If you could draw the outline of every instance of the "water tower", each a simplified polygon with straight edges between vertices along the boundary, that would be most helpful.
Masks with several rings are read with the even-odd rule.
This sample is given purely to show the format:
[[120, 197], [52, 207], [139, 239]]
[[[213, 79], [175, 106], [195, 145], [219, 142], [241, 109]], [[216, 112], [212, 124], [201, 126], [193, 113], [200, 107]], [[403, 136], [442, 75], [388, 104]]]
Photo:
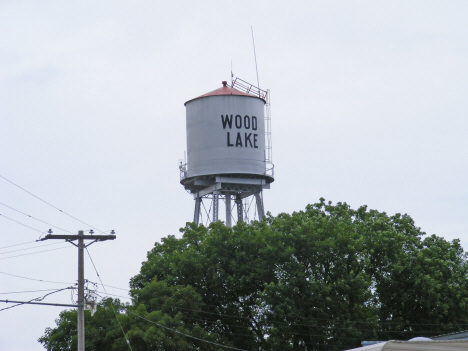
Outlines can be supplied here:
[[[269, 188], [274, 179], [271, 144], [271, 127], [269, 92], [258, 88], [236, 77], [229, 87], [226, 81], [222, 81], [222, 87], [186, 102], [186, 121], [187, 149], [186, 160], [179, 162], [180, 182], [189, 193], [193, 195], [195, 202], [194, 221], [197, 225], [203, 217], [210, 221], [218, 221], [219, 203], [224, 201], [225, 209], [225, 225], [232, 226], [233, 221], [248, 221], [251, 211], [255, 218], [262, 219], [264, 215], [263, 190]], [[234, 218], [232, 213], [235, 207], [237, 214]]]

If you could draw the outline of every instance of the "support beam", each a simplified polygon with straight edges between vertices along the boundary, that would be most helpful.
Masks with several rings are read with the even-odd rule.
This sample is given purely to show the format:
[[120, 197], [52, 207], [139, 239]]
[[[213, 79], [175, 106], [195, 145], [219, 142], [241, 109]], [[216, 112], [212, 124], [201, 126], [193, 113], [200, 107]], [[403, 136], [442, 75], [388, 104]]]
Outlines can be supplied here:
[[263, 205], [262, 192], [259, 192], [254, 194], [256, 201], [257, 211], [260, 222], [263, 219], [264, 215], [264, 209]]
[[231, 202], [231, 194], [228, 192], [226, 192], [225, 194], [225, 198], [226, 216], [226, 221], [225, 223], [227, 227], [232, 227], [232, 223]]
[[266, 184], [266, 180], [265, 179], [245, 178], [241, 178], [227, 177], [217, 176], [216, 178], [216, 182], [219, 183], [228, 183], [237, 184], [258, 185], [262, 185]]
[[[226, 226], [231, 227], [233, 223], [232, 202], [234, 200], [237, 208], [237, 222], [249, 221], [250, 206], [245, 205], [242, 200], [251, 196], [255, 196], [256, 204], [256, 210], [259, 220], [263, 220], [265, 213], [263, 199], [263, 190], [270, 187], [266, 179], [250, 178], [241, 178], [222, 176], [221, 175], [210, 179], [194, 179], [192, 184], [197, 184], [197, 188], [190, 190], [194, 197], [195, 202], [194, 221], [196, 225], [200, 225], [201, 209], [202, 201], [203, 197], [211, 198], [212, 202], [213, 214], [209, 213], [207, 219], [213, 222], [219, 220], [219, 196], [225, 196], [226, 212], [225, 222]], [[201, 185], [205, 188], [200, 189]]]
[[220, 183], [216, 183], [208, 187], [197, 192], [194, 196], [195, 197], [202, 197], [206, 195], [210, 194], [217, 190], [221, 190], [222, 188], [222, 184]]
[[213, 185], [213, 181], [204, 179], [195, 179], [193, 182], [194, 185], [199, 186], [209, 186]]

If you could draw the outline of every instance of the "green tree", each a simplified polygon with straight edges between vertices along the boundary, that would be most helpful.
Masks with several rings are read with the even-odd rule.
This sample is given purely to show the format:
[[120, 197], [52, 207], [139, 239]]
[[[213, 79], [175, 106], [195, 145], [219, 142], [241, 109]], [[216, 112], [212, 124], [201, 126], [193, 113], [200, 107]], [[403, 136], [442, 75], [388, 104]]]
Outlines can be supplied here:
[[[308, 206], [304, 212], [296, 212], [291, 215], [283, 214], [270, 219], [270, 227], [279, 234], [285, 248], [282, 252], [281, 265], [277, 266], [276, 274], [279, 281], [269, 283], [264, 291], [264, 299], [268, 308], [267, 319], [272, 327], [271, 340], [277, 350], [340, 350], [358, 345], [361, 340], [374, 338], [377, 322], [372, 304], [371, 277], [366, 274], [368, 259], [365, 254], [360, 234], [355, 227], [356, 214], [346, 204], [328, 205], [323, 202]], [[365, 321], [364, 325], [356, 325], [355, 321]]]
[[[263, 222], [241, 223], [230, 229], [217, 221], [208, 227], [189, 224], [181, 230], [182, 237], [169, 236], [156, 243], [136, 276], [130, 280], [132, 303], [124, 308], [117, 303], [118, 318], [134, 351], [145, 350], [226, 350], [214, 343], [246, 350], [336, 351], [359, 346], [363, 339], [408, 339], [415, 336], [428, 336], [467, 329], [465, 322], [468, 318], [468, 271], [467, 258], [458, 241], [449, 242], [435, 235], [426, 237], [409, 216], [397, 214], [393, 216], [363, 206], [355, 210], [345, 203], [332, 204], [321, 199], [319, 203], [307, 206], [304, 211], [268, 217]], [[110, 305], [113, 300], [106, 300], [92, 318], [86, 317], [86, 350], [128, 350], [127, 346]], [[76, 312], [65, 311], [61, 314], [54, 329], [49, 328], [40, 340], [48, 350], [71, 350], [76, 342]]]
[[412, 251], [406, 250], [400, 259], [391, 265], [385, 274], [378, 274], [377, 294], [380, 303], [379, 314], [382, 326], [381, 338], [405, 338], [419, 336], [430, 336], [467, 329], [468, 312], [468, 287], [467, 283], [468, 269], [466, 262], [466, 255], [457, 240], [449, 242], [439, 237], [432, 235], [416, 243], [416, 249]]
[[[229, 344], [218, 333], [210, 333], [206, 327], [206, 323], [201, 312], [204, 305], [201, 297], [191, 286], [169, 285], [163, 281], [158, 281], [154, 278], [140, 289], [132, 290], [133, 306], [127, 309], [127, 313], [123, 318], [123, 330], [128, 330], [127, 335], [134, 351], [145, 350], [183, 350], [213, 350], [213, 344], [201, 342], [198, 338], [213, 343]], [[121, 350], [128, 350], [127, 345]], [[189, 335], [193, 338], [187, 337], [181, 334]]]
[[156, 244], [154, 249], [148, 254], [148, 260], [142, 264], [141, 273], [131, 280], [131, 285], [134, 290], [142, 289], [153, 278], [171, 285], [190, 286], [202, 297], [203, 304], [201, 313], [206, 331], [220, 335], [227, 344], [243, 349], [258, 349], [267, 346], [265, 321], [262, 320], [263, 313], [258, 307], [264, 285], [276, 279], [273, 268], [276, 260], [277, 245], [273, 244], [274, 238], [266, 222], [256, 222], [249, 225], [241, 223], [233, 228], [228, 228], [218, 221], [207, 228], [190, 224], [182, 230], [183, 234], [182, 238], [169, 237]]

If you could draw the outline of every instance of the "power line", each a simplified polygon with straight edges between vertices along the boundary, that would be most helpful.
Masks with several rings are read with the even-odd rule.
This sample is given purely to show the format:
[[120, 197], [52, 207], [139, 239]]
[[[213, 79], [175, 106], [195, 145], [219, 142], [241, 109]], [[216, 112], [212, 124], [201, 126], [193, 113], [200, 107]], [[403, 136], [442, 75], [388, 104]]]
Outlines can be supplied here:
[[[279, 322], [275, 321], [271, 321], [268, 323], [290, 327], [304, 327], [316, 329], [339, 330], [371, 331], [381, 332], [396, 333], [414, 333], [414, 331], [383, 330], [373, 329], [360, 329], [352, 327], [322, 326], [318, 325], [295, 323]], [[186, 308], [179, 307], [174, 305], [166, 304], [167, 306], [175, 309], [191, 311], [198, 313], [205, 314], [214, 315], [226, 318], [231, 318], [240, 319], [251, 320], [252, 318], [240, 316], [228, 315], [219, 313], [207, 312], [201, 310], [197, 310]], [[223, 325], [239, 327], [248, 328], [247, 326], [243, 326], [234, 324], [229, 324], [222, 322]], [[437, 331], [426, 330], [428, 331], [421, 332], [419, 333], [432, 334], [437, 332]], [[283, 333], [294, 335], [310, 335], [308, 334], [304, 334], [292, 333], [283, 331]], [[196, 319], [191, 317], [185, 316], [187, 318], [203, 321], [205, 319]], [[327, 319], [324, 321], [337, 322], [333, 319]], [[425, 325], [427, 324], [410, 324], [413, 326]], [[280, 316], [291, 317], [287, 315], [278, 315]], [[431, 325], [442, 325], [440, 324], [428, 324]], [[310, 318], [308, 319], [314, 320], [314, 318]], [[354, 322], [352, 321], [346, 321], [349, 322]]]
[[9, 273], [3, 272], [0, 271], [0, 274], [2, 274], [19, 278], [29, 280], [42, 282], [47, 283], [61, 284], [65, 284], [70, 285], [68, 284], [73, 284], [75, 283], [65, 282], [60, 282], [44, 280], [31, 278], [17, 275]]
[[32, 196], [46, 204], [64, 214], [76, 220], [81, 223], [94, 229], [99, 231], [99, 232], [103, 233], [102, 231], [96, 228], [77, 218], [62, 210], [48, 202], [37, 196], [8, 179], [1, 175], [0, 176], [0, 177]]
[[[325, 327], [316, 326], [299, 324], [285, 324], [292, 327], [299, 325], [303, 326], [316, 327], [331, 329], [342, 329], [350, 331], [358, 330], [363, 331], [363, 329], [357, 329], [350, 327], [345, 328]], [[298, 333], [290, 332], [283, 330], [279, 333], [294, 336], [303, 336], [324, 337], [324, 334], [317, 334], [313, 335], [309, 333], [307, 334]], [[362, 337], [342, 336], [334, 336], [333, 339], [339, 339], [350, 340], [348, 339], [362, 340]], [[252, 334], [246, 334], [234, 333], [226, 331], [221, 331], [219, 332], [232, 335], [245, 336], [252, 336]], [[249, 329], [249, 327], [236, 324], [233, 324], [221, 323], [226, 326], [230, 326], [238, 328], [245, 328]], [[377, 332], [389, 332], [402, 333], [409, 332], [414, 333], [414, 331], [396, 331], [374, 330]], [[186, 316], [183, 317], [195, 321], [206, 321], [203, 319]], [[438, 331], [427, 331], [419, 333], [429, 334], [433, 334]], [[164, 313], [174, 317], [178, 313], [174, 312], [170, 313], [166, 312]], [[179, 309], [190, 310], [196, 312], [202, 312], [204, 311], [182, 308]], [[314, 343], [302, 341], [308, 344], [315, 344], [319, 345], [319, 343]], [[172, 307], [178, 308], [178, 307], [171, 305], [167, 306]], [[165, 328], [176, 332], [178, 332], [169, 328]], [[123, 297], [124, 296], [114, 295], [113, 296]], [[327, 344], [328, 346], [333, 345], [331, 344]], [[126, 312], [131, 313], [130, 310]], [[112, 295], [111, 293], [106, 295]], [[218, 314], [216, 314], [222, 316], [224, 315]], [[286, 338], [281, 340], [287, 340]], [[139, 316], [137, 317], [144, 318]], [[153, 323], [155, 322], [149, 321]]]
[[[119, 325], [127, 344], [131, 351], [133, 351], [129, 341], [127, 338], [123, 328], [119, 320], [116, 312], [111, 303], [110, 305], [114, 313], [116, 319]], [[103, 287], [106, 294], [107, 294], [107, 292], [100, 276], [94, 263], [87, 247], [86, 246], [86, 251], [90, 259], [92, 264], [101, 284]]]
[[[202, 311], [203, 310], [197, 310], [175, 306], [176, 305], [167, 305], [177, 309], [191, 311], [204, 314], [215, 315], [226, 318], [233, 318], [250, 320], [250, 318], [241, 316], [230, 315], [218, 313]], [[88, 250], [86, 250], [96, 273], [101, 283], [100, 285], [103, 286], [106, 295], [119, 297], [128, 299], [132, 299], [126, 296], [117, 295], [108, 293], [105, 287], [109, 287], [125, 291], [130, 291], [127, 289], [119, 288], [112, 286], [103, 284], [100, 276], [97, 270], [93, 260]], [[70, 284], [72, 283], [50, 281], [38, 279], [29, 278], [3, 272], [0, 273], [12, 276], [19, 278], [37, 281], [51, 283]], [[325, 326], [317, 326], [309, 324], [293, 324], [297, 326], [302, 326], [316, 328], [329, 328]], [[330, 321], [337, 322], [337, 320], [330, 319], [308, 318], [314, 320]], [[277, 324], [291, 326], [290, 324], [283, 322], [277, 322], [273, 321], [272, 323]], [[348, 329], [350, 328], [330, 327], [330, 328], [335, 329]], [[368, 329], [353, 329], [355, 330], [368, 331], [373, 331]], [[416, 324], [419, 325], [441, 325], [439, 324]], [[405, 331], [385, 331], [388, 332], [396, 332], [400, 333]], [[280, 316], [291, 317], [295, 316], [283, 315], [278, 315]], [[357, 322], [355, 321], [343, 321], [346, 322]], [[218, 306], [214, 305], [208, 305], [211, 306]], [[363, 322], [366, 323], [371, 323], [369, 322]]]
[[0, 293], [1, 295], [12, 294], [28, 293], [35, 292], [52, 291], [57, 290], [55, 289], [41, 289], [43, 290], [39, 290], [23, 291], [7, 292], [2, 292]]
[[131, 298], [127, 296], [118, 295], [114, 294], [111, 294], [106, 292], [106, 297], [107, 295], [109, 296], [118, 297], [127, 299], [131, 300]]
[[[318, 321], [333, 322], [358, 323], [369, 324], [374, 323], [384, 325], [400, 324], [402, 323], [393, 322], [365, 321], [341, 320], [330, 318], [327, 319], [323, 318], [318, 318], [306, 317], [298, 315], [291, 315], [274, 313], [276, 316], [288, 318], [305, 318], [309, 320]], [[186, 310], [204, 314], [215, 315], [222, 317], [242, 319], [250, 320], [250, 317], [239, 316], [233, 315], [223, 314], [215, 312], [206, 312], [202, 310], [198, 309], [197, 310], [193, 309], [185, 308], [173, 305], [167, 304], [167, 306], [172, 307], [176, 309]], [[306, 324], [294, 323], [271, 321], [271, 323], [276, 324], [286, 325], [293, 326], [302, 326], [316, 328], [344, 329], [347, 329], [351, 327], [348, 327], [345, 328], [332, 326], [333, 327], [322, 326], [318, 326], [310, 324]], [[411, 323], [411, 326], [440, 326], [445, 324], [437, 323], [423, 323], [417, 324]], [[352, 328], [353, 330], [368, 331], [374, 331], [374, 329], [360, 329]], [[391, 330], [387, 332], [393, 332], [397, 333], [404, 332], [414, 332], [412, 331], [399, 331]], [[237, 311], [239, 310], [235, 308], [223, 307], [223, 308]], [[221, 307], [216, 305], [203, 304], [204, 306]], [[180, 299], [181, 301], [192, 302], [194, 301], [189, 300]], [[459, 319], [461, 321], [468, 322], [468, 320]], [[382, 332], [386, 332], [386, 330], [376, 330]]]
[[[306, 333], [308, 334], [290, 332], [282, 330], [278, 333], [294, 336], [322, 337], [322, 338], [327, 336], [324, 334], [314, 334]], [[339, 336], [335, 335], [332, 339], [339, 339], [350, 340], [348, 339], [362, 340], [362, 337], [344, 336]], [[223, 322], [222, 325], [225, 326], [229, 326], [239, 328], [245, 328], [251, 330], [250, 327], [236, 324], [228, 324]], [[234, 333], [227, 331], [221, 330], [217, 332], [233, 335], [246, 336], [252, 336], [252, 334], [244, 334]], [[375, 330], [371, 330], [369, 331], [381, 332], [410, 333], [414, 333], [414, 331], [397, 331]], [[432, 335], [440, 331], [429, 331], [420, 331], [419, 334], [427, 334]], [[206, 322], [204, 319], [189, 317], [188, 315], [183, 317], [192, 320]], [[340, 329], [344, 329], [348, 331], [362, 331], [362, 329], [357, 329], [350, 327], [346, 328], [337, 328]], [[174, 317], [178, 314], [175, 312], [164, 312], [164, 313]], [[300, 324], [292, 324], [288, 327], [294, 327]], [[329, 327], [327, 332], [335, 328]], [[314, 343], [302, 341], [309, 344], [314, 344]], [[196, 310], [192, 310], [196, 312], [201, 312]], [[131, 313], [130, 310], [126, 312]], [[282, 340], [288, 340], [283, 338]], [[332, 345], [331, 343], [326, 345]]]
[[128, 293], [129, 289], [120, 288], [108, 285], [100, 284], [101, 285], [104, 287], [108, 287], [113, 288], [118, 290], [127, 291]]
[[[216, 315], [223, 317], [231, 317], [244, 319], [248, 319], [247, 317], [228, 315], [217, 313], [213, 313], [205, 312], [200, 310], [196, 310], [184, 308], [172, 305], [167, 306], [172, 307], [179, 309], [193, 311], [199, 313], [205, 313]], [[25, 279], [43, 282], [56, 283], [69, 284], [71, 283], [61, 282], [47, 281], [31, 278], [15, 275], [8, 273], [4, 272], [0, 272], [0, 273], [20, 278]], [[279, 324], [287, 325], [290, 327], [297, 325], [316, 328], [320, 326], [318, 326], [303, 324], [292, 324], [277, 322], [272, 322]], [[103, 284], [92, 259], [88, 251], [88, 254], [92, 262], [94, 268], [100, 280], [103, 287], [108, 286]], [[349, 327], [348, 328], [328, 327], [331, 329], [361, 330], [365, 329], [357, 329]], [[394, 331], [378, 330], [374, 331], [381, 332], [395, 332], [400, 333], [411, 332], [413, 331]], [[310, 335], [308, 334], [300, 334], [283, 331], [283, 333], [294, 335]], [[105, 291], [107, 295], [120, 297], [125, 298], [129, 298], [122, 296], [118, 295], [110, 294]], [[339, 320], [329, 319], [320, 319], [318, 320], [332, 321], [336, 322]], [[411, 324], [414, 325], [441, 325], [433, 323], [434, 324]], [[203, 320], [199, 319], [185, 316], [188, 318], [196, 320]], [[49, 291], [55, 289], [50, 289], [48, 290], [36, 290], [39, 291]], [[232, 326], [243, 327], [238, 325], [226, 324]], [[339, 337], [342, 338], [348, 339], [353, 337]], [[431, 333], [429, 330], [424, 333]], [[345, 321], [348, 322], [356, 322], [354, 321]], [[6, 293], [0, 293], [3, 294], [8, 294]], [[295, 317], [293, 316], [287, 316], [290, 317]], [[124, 290], [124, 289], [118, 288]]]
[[1, 202], [0, 201], [0, 205], [2, 205], [11, 209], [28, 217], [34, 219], [50, 226], [66, 232], [73, 234], [72, 232], [65, 229], [61, 228], [49, 223], [35, 217], [25, 213], [12, 207]]
[[[11, 276], [22, 279], [35, 281], [47, 283], [61, 284], [65, 284], [70, 285], [68, 284], [73, 284], [75, 283], [65, 282], [61, 282], [45, 280], [32, 278], [21, 276], [9, 273], [3, 272], [0, 271], [0, 274], [2, 274]], [[120, 288], [113, 286], [101, 284], [98, 284], [104, 287], [108, 287], [124, 291], [129, 291], [129, 289]], [[107, 291], [106, 294], [108, 294]]]
[[[318, 321], [332, 322], [336, 323], [340, 322], [349, 323], [353, 323], [370, 324], [375, 322], [376, 324], [384, 326], [387, 325], [401, 325], [401, 322], [370, 321], [358, 320], [344, 320], [325, 318], [318, 318], [306, 317], [299, 315], [293, 315], [281, 314], [275, 313], [276, 316], [288, 318], [305, 318], [309, 320]], [[167, 306], [183, 310], [187, 310], [205, 314], [218, 315], [222, 317], [228, 317], [242, 319], [251, 319], [248, 317], [230, 315], [212, 312], [207, 312], [200, 310], [189, 309], [167, 304]], [[445, 324], [439, 323], [411, 323], [411, 326], [440, 326]], [[288, 324], [290, 323], [271, 321], [275, 324], [292, 325], [311, 327], [318, 327], [310, 324]], [[408, 333], [414, 331], [398, 331], [392, 330], [388, 331], [384, 330], [376, 330], [382, 332]], [[368, 331], [375, 331], [372, 329], [359, 329], [353, 328], [353, 330]], [[203, 303], [203, 306], [221, 307], [217, 305], [212, 305]], [[230, 310], [239, 311], [235, 308], [226, 307], [222, 308]], [[468, 324], [468, 320], [460, 319], [458, 319], [466, 324]], [[328, 327], [335, 329], [346, 329], [348, 328], [332, 327]], [[181, 299], [179, 300], [190, 302], [194, 301]], [[125, 290], [124, 288], [119, 290]]]
[[173, 329], [167, 327], [152, 321], [136, 314], [130, 311], [127, 311], [127, 312], [136, 316], [146, 321], [166, 329], [171, 331], [185, 336], [194, 339], [207, 343], [226, 348], [236, 350], [242, 351], [246, 351], [247, 350], [232, 347], [224, 345], [209, 341], [199, 338], [189, 335]]
[[[244, 319], [250, 320], [250, 317], [237, 316], [199, 310], [190, 309], [168, 304], [165, 305], [178, 309], [192, 311], [205, 314], [217, 315], [221, 317]], [[352, 320], [342, 320], [326, 318], [317, 318], [307, 317], [308, 320], [331, 322], [338, 323], [336, 322], [355, 323], [370, 324], [374, 322], [374, 321]], [[292, 324], [285, 322], [280, 322], [272, 321], [272, 323], [293, 326], [302, 326], [316, 328], [344, 329], [348, 329], [352, 327], [341, 328], [343, 327], [336, 327], [318, 326], [310, 324]], [[420, 323], [416, 324], [412, 323], [411, 326], [440, 326], [445, 324], [437, 323]], [[275, 313], [276, 316], [291, 318], [302, 318], [305, 316], [295, 315], [288, 315]], [[393, 322], [375, 321], [375, 322], [376, 324], [385, 325], [402, 324], [397, 322]], [[380, 332], [392, 332], [399, 333], [412, 332], [414, 331], [376, 330]], [[100, 285], [109, 287], [129, 292], [129, 289], [124, 289], [102, 284], [102, 280]], [[107, 293], [107, 295], [131, 299], [128, 297]], [[360, 329], [352, 328], [353, 330], [368, 331], [374, 331], [374, 329]], [[205, 306], [219, 307], [218, 305], [202, 304]], [[230, 309], [236, 311], [239, 309], [224, 307], [226, 309]], [[468, 320], [459, 319], [467, 324]], [[181, 299], [183, 301], [188, 301], [192, 302], [194, 301]]]
[[[414, 332], [412, 331], [379, 330], [369, 329], [359, 329], [351, 327], [347, 327], [325, 326], [320, 326], [309, 324], [293, 324], [282, 322], [271, 321], [271, 323], [283, 325], [291, 327], [296, 326], [303, 326], [312, 328], [331, 329], [348, 330], [369, 331], [386, 332], [397, 333], [401, 333]], [[247, 317], [231, 315], [224, 314], [212, 312], [206, 312], [202, 310], [198, 310], [180, 307], [174, 305], [166, 304], [166, 306], [181, 310], [192, 311], [198, 313], [204, 314], [215, 315], [222, 317], [230, 318], [243, 319], [250, 320], [251, 318]], [[341, 321], [351, 323], [360, 322], [349, 320], [344, 321], [342, 320], [329, 319], [307, 318], [311, 320], [326, 321], [337, 322]], [[413, 324], [412, 322], [411, 326], [420, 326], [425, 325], [440, 326], [441, 324], [430, 323], [424, 324]], [[112, 294], [106, 292], [106, 295], [129, 299], [132, 299], [127, 296]], [[299, 317], [301, 316], [291, 315], [275, 314], [283, 317]], [[290, 333], [286, 332], [287, 334], [300, 335], [310, 335], [308, 334], [304, 334]], [[236, 325], [223, 323], [225, 325], [243, 327], [243, 326]], [[184, 316], [187, 318], [203, 321], [203, 319], [197, 319], [190, 317]], [[366, 322], [361, 322], [370, 324], [372, 321]], [[431, 333], [431, 331], [427, 331], [426, 333]], [[465, 322], [467, 320], [461, 320]], [[188, 300], [182, 300], [185, 301], [190, 301]], [[378, 324], [380, 322], [375, 322]]]
[[[37, 301], [41, 301], [46, 297], [50, 295], [64, 290], [71, 289], [74, 287], [66, 287], [68, 288], [63, 288], [52, 292], [44, 295], [41, 297], [35, 298], [28, 301], [29, 302]], [[11, 306], [1, 309], [0, 310], [1, 311], [3, 311], [9, 309], [25, 304], [27, 302], [22, 302], [24, 303], [19, 303], [15, 305]]]
[[44, 252], [52, 251], [57, 250], [68, 248], [73, 248], [70, 246], [66, 246], [62, 247], [53, 249], [39, 251], [31, 253], [24, 254], [12, 256], [1, 258], [0, 259], [1, 260], [3, 260], [13, 258], [30, 255], [36, 254]]
[[[280, 333], [295, 336], [305, 336], [324, 337], [324, 335], [316, 335], [296, 333], [283, 331]], [[219, 330], [220, 333], [232, 335], [237, 336], [244, 336], [251, 337], [253, 334], [244, 334], [229, 332], [231, 331]], [[223, 326], [229, 326], [239, 328], [245, 328], [251, 330], [249, 326], [244, 326], [236, 324], [232, 324], [222, 323]], [[353, 337], [335, 336], [334, 339], [348, 339], [363, 340], [359, 337]], [[186, 316], [184, 318], [196, 321], [206, 322], [206, 319], [197, 318]], [[171, 313], [167, 312], [163, 312], [166, 314], [174, 317], [178, 314], [175, 312]], [[319, 343], [314, 343], [303, 341], [304, 343], [309, 344], [314, 344], [319, 345]], [[107, 293], [107, 295], [120, 297], [124, 296], [115, 295]], [[330, 346], [336, 344], [326, 344]], [[289, 340], [283, 338], [280, 340]], [[98, 295], [102, 298], [104, 296]], [[350, 328], [349, 330], [354, 330]], [[168, 305], [172, 307], [174, 306]]]
[[0, 216], [1, 216], [12, 221], [24, 226], [41, 233], [44, 233], [44, 231], [39, 230], [30, 226], [15, 220], [8, 217], [4, 215], [0, 214]]
[[18, 244], [12, 245], [1, 247], [0, 248], [1, 249], [12, 247], [16, 246], [25, 245], [30, 243], [34, 243], [37, 241], [29, 241], [31, 242], [27, 242]]
[[[324, 334], [305, 334], [283, 331], [279, 333], [293, 336], [324, 337]], [[219, 330], [218, 333], [241, 336], [245, 336], [252, 337], [252, 334], [247, 334], [235, 333], [228, 331], [223, 330]], [[222, 326], [227, 326], [239, 328], [244, 328], [252, 331], [250, 326], [244, 326], [236, 324], [232, 324], [222, 323]], [[362, 340], [362, 337], [340, 336], [334, 336], [333, 339], [349, 339]], [[184, 318], [196, 321], [207, 322], [203, 319], [197, 318], [192, 317], [184, 316]], [[172, 313], [166, 312], [164, 313], [174, 318], [178, 313]], [[314, 344], [309, 342], [302, 341], [309, 344]], [[349, 330], [354, 330], [356, 329], [349, 328]], [[286, 340], [288, 339], [281, 338], [281, 340]]]
[[0, 255], [16, 252], [22, 251], [35, 249], [41, 247], [53, 245], [63, 244], [59, 242], [60, 243], [54, 243], [50, 244], [40, 245], [36, 247], [27, 248], [23, 249], [19, 249], [5, 252], [0, 252]]
[[[249, 319], [249, 318], [240, 316], [228, 315], [217, 313], [207, 312], [203, 311], [184, 308], [172, 305], [168, 305], [168, 306], [184, 310], [188, 310], [200, 313], [216, 315], [223, 317], [228, 317], [244, 319]], [[4, 272], [0, 272], [0, 274], [3, 274], [23, 279], [31, 280], [35, 281], [51, 283], [68, 284], [73, 284], [68, 282], [60, 282], [37, 279], [16, 275]], [[123, 296], [111, 294], [107, 293], [105, 286], [125, 291], [130, 291], [127, 289], [119, 288], [103, 284], [92, 259], [88, 251], [87, 251], [94, 268], [104, 289], [106, 294], [111, 296], [115, 296], [125, 298], [129, 298]], [[325, 321], [355, 323], [370, 323], [372, 322], [366, 321], [337, 320], [333, 319], [307, 318], [312, 320]], [[434, 325], [432, 326], [442, 325], [435, 323], [422, 323], [420, 324], [412, 324], [413, 326]], [[411, 332], [409, 331], [398, 331], [392, 330], [388, 331], [384, 330], [377, 330], [383, 332], [395, 332], [400, 333]], [[313, 327], [317, 328], [318, 327], [313, 325], [307, 324], [293, 324], [309, 327]], [[290, 317], [301, 317], [294, 315], [279, 315], [277, 316]], [[329, 327], [335, 329], [349, 329], [358, 330], [354, 328], [349, 328]], [[376, 322], [379, 324], [395, 324], [397, 323], [385, 322]], [[288, 325], [288, 323], [280, 322], [272, 322], [278, 324]], [[217, 306], [215, 305], [207, 305], [210, 306]], [[368, 330], [366, 329], [358, 329], [361, 330]], [[467, 320], [461, 320], [465, 322]]]

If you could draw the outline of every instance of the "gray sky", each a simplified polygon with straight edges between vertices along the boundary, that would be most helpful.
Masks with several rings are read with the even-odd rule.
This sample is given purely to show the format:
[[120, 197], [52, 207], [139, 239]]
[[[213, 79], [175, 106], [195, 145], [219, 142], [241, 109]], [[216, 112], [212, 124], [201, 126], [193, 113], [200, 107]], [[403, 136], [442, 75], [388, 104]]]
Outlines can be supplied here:
[[[271, 89], [273, 152], [276, 180], [265, 194], [265, 208], [273, 214], [297, 211], [323, 197], [334, 202], [343, 201], [355, 207], [362, 205], [392, 214], [408, 213], [424, 231], [450, 239], [459, 238], [468, 249], [467, 223], [468, 77], [468, 25], [466, 1], [343, 1], [299, 2], [259, 1], [200, 2], [108, 1], [52, 2], [0, 1], [0, 127], [1, 175], [71, 215], [103, 231], [116, 229], [118, 240], [91, 245], [90, 251], [104, 284], [126, 288], [155, 242], [170, 234], [179, 235], [179, 228], [193, 218], [193, 200], [179, 183], [178, 160], [184, 157], [185, 145], [185, 101], [220, 87], [222, 80], [229, 80], [232, 58], [234, 74], [255, 84], [256, 79], [250, 27], [254, 28], [260, 86]], [[8, 252], [53, 243], [49, 242], [0, 249], [0, 272], [31, 278], [74, 283], [77, 275], [77, 250], [72, 247], [31, 255], [5, 258], [35, 251]], [[23, 306], [0, 312], [0, 350], [42, 350], [37, 341], [47, 327], [53, 327], [61, 307]], [[71, 232], [90, 228], [49, 206], [0, 178], [1, 203]], [[51, 227], [0, 204], [0, 247], [33, 241]], [[46, 292], [2, 294], [8, 292], [61, 288], [69, 285], [38, 282], [0, 274], [0, 299], [25, 300], [40, 296]], [[47, 297], [46, 302], [70, 303], [69, 291]], [[86, 279], [98, 281], [90, 262], [86, 261]], [[125, 296], [126, 292], [108, 288], [108, 292]], [[61, 243], [44, 249], [68, 247]], [[3, 216], [35, 228], [28, 228]]]

